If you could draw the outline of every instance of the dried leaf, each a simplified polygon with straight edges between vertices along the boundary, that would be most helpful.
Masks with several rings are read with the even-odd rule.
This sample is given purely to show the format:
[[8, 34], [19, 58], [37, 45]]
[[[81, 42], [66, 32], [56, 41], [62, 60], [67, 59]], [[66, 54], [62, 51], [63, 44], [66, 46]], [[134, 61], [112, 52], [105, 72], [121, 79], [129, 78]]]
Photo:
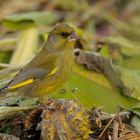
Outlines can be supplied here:
[[6, 134], [0, 133], [0, 140], [19, 140], [21, 139], [15, 136]]
[[140, 82], [140, 77], [135, 73], [122, 68], [112, 64], [110, 60], [103, 57], [96, 53], [92, 52], [77, 50], [76, 52], [75, 50], [76, 60], [79, 64], [80, 64], [84, 65], [88, 70], [97, 72], [104, 75], [111, 83], [111, 84], [119, 90], [119, 92], [130, 97], [134, 98], [138, 100], [140, 100], [140, 86], [139, 88]]
[[88, 115], [85, 108], [75, 101], [68, 101], [61, 99], [63, 100], [54, 101], [50, 102], [50, 103], [43, 112], [42, 116], [41, 129], [41, 134], [42, 140], [73, 140], [71, 139], [78, 140], [86, 140], [89, 138], [89, 134], [91, 133], [89, 124], [88, 119], [89, 116]]

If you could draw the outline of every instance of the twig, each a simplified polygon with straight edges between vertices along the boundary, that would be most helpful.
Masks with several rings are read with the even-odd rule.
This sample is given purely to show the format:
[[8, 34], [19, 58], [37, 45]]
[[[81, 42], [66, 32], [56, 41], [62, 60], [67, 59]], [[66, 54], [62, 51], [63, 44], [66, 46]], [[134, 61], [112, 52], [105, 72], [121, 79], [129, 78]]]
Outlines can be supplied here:
[[[128, 120], [130, 115], [131, 115], [131, 112], [127, 111], [122, 111], [124, 112], [121, 112], [117, 114], [121, 120], [123, 122]], [[116, 117], [116, 114], [112, 114], [108, 116], [101, 119], [102, 121], [106, 121], [112, 119], [114, 117]]]
[[115, 119], [113, 122], [113, 133], [112, 140], [118, 140], [118, 132], [119, 124]]
[[34, 109], [36, 106], [34, 105], [30, 105], [32, 106], [17, 106], [13, 107], [3, 106], [0, 107], [0, 120], [2, 120], [10, 116], [23, 111], [26, 111]]
[[112, 117], [112, 118], [108, 123], [104, 129], [99, 136], [100, 139], [101, 137], [109, 126], [115, 118], [117, 116]]

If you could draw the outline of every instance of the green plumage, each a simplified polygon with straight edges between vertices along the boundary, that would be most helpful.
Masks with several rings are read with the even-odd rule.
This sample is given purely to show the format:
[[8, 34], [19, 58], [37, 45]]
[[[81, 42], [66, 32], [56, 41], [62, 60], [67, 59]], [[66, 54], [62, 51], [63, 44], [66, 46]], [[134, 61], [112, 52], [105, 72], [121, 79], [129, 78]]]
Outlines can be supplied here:
[[62, 85], [65, 80], [66, 80], [69, 73], [70, 72], [73, 61], [73, 47], [75, 42], [78, 38], [75, 34], [73, 28], [65, 24], [61, 24], [57, 26], [49, 33], [49, 34], [47, 42], [43, 49], [40, 51], [38, 55], [34, 58], [8, 83], [5, 87], [1, 89], [1, 92], [14, 91], [22, 92], [23, 95], [29, 96], [33, 96], [37, 97], [45, 95], [49, 93]]

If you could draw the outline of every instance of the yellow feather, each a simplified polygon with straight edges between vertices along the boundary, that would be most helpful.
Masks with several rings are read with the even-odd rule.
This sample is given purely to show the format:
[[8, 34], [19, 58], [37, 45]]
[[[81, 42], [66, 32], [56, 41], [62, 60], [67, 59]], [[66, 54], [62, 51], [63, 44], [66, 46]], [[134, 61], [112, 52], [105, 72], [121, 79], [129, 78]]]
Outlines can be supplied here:
[[33, 79], [29, 79], [29, 80], [24, 81], [20, 83], [10, 87], [8, 88], [13, 89], [18, 88], [24, 86], [33, 82], [34, 80]]
[[[15, 89], [26, 85], [31, 84], [34, 80], [33, 79], [29, 79], [29, 80], [24, 81], [20, 83], [13, 86], [9, 87], [11, 89]], [[53, 69], [46, 77], [50, 76], [54, 74], [55, 74], [58, 69], [58, 67], [57, 67]]]
[[48, 77], [56, 73], [58, 69], [58, 67], [56, 67], [45, 77]]

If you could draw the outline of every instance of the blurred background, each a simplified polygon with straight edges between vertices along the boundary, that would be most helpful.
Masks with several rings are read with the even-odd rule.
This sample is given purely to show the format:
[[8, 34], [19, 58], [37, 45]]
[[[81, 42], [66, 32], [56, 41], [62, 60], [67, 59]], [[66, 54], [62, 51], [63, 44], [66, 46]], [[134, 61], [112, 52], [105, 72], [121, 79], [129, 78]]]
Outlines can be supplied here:
[[[7, 36], [16, 34], [12, 30], [14, 25], [10, 25], [14, 22], [18, 24], [28, 24], [24, 22], [29, 22], [31, 20], [37, 20], [33, 22], [40, 26], [41, 32], [45, 32], [49, 31], [48, 29], [57, 23], [64, 22], [71, 24], [78, 27], [78, 33], [82, 36], [84, 40], [88, 40], [88, 42], [84, 47], [92, 49], [96, 51], [100, 51], [102, 47], [106, 45], [109, 49], [110, 55], [116, 64], [122, 65], [127, 68], [134, 69], [139, 69], [139, 45], [140, 47], [139, 41], [139, 37], [140, 33], [139, 29], [140, 25], [140, 7], [139, 0], [132, 0], [134, 1], [128, 0], [123, 1], [121, 0], [77, 0], [73, 1], [61, 0], [63, 1], [55, 0], [6, 0], [4, 1], [0, 0], [0, 18], [1, 20], [5, 19], [7, 22], [4, 24], [11, 28], [8, 29], [4, 27], [2, 22], [0, 26], [1, 31], [0, 34], [1, 38], [7, 37]], [[18, 14], [30, 12], [43, 12], [41, 11], [49, 13], [47, 16], [42, 14], [42, 18], [38, 16], [36, 19], [30, 14], [28, 16], [6, 17], [14, 14]], [[1, 58], [1, 62], [2, 61], [8, 62], [8, 60]], [[1, 49], [4, 47], [0, 47]]]

